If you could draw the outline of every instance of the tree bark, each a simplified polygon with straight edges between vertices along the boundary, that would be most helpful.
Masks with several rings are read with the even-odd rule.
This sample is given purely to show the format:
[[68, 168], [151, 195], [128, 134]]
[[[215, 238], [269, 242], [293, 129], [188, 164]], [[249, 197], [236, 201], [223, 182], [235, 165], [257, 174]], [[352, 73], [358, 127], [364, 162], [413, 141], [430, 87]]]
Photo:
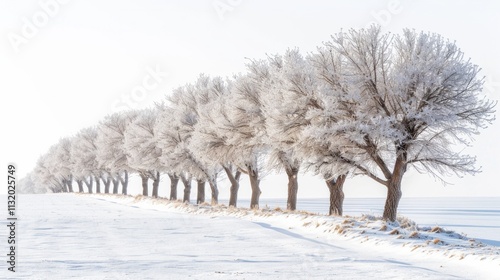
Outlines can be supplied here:
[[253, 169], [252, 166], [247, 166], [248, 170], [247, 171], [249, 176], [251, 188], [252, 190], [250, 206], [251, 209], [259, 209], [259, 200], [261, 192], [259, 185], [260, 185], [260, 181], [258, 171]]
[[158, 196], [159, 187], [160, 179], [160, 172], [156, 171], [155, 174], [153, 181], [152, 196], [155, 198], [159, 197]]
[[241, 171], [240, 170], [236, 170], [236, 172], [234, 176], [230, 168], [225, 166], [223, 166], [224, 169], [231, 184], [230, 191], [229, 207], [230, 206], [237, 207], [237, 199], [239, 187], [239, 180], [241, 175]]
[[85, 192], [84, 191], [83, 186], [83, 181], [78, 179], [76, 180], [78, 185], [79, 191], [81, 193]]
[[343, 199], [344, 201], [343, 185], [345, 181], [346, 177], [346, 175], [341, 175], [336, 178], [337, 179], [326, 180], [326, 183], [328, 188], [330, 192], [330, 202], [329, 215], [340, 216], [342, 216], [343, 212]]
[[292, 211], [296, 210], [297, 199], [298, 185], [298, 168], [285, 168], [288, 178], [288, 191], [287, 206], [287, 210], [292, 210]]
[[406, 171], [406, 153], [401, 153], [396, 160], [391, 178], [387, 181], [387, 195], [385, 203], [383, 215], [383, 219], [390, 221], [395, 221], [397, 217], [397, 211], [398, 207], [402, 194], [401, 188], [401, 184], [403, 176]]
[[204, 180], [197, 180], [197, 204], [200, 204], [205, 202], [205, 189], [206, 181]]
[[63, 179], [57, 184], [59, 192], [68, 192], [66, 181], [66, 179]]
[[109, 175], [106, 179], [102, 178], [105, 188], [104, 187], [104, 191], [107, 195], [108, 194], [110, 189], [111, 179]]
[[170, 200], [177, 200], [177, 186], [179, 181], [179, 177], [177, 175], [173, 174], [168, 174], [169, 177], [171, 182], [170, 187]]
[[96, 187], [96, 193], [101, 193], [100, 186], [100, 177], [98, 176], [93, 176], [95, 177]]
[[184, 185], [184, 193], [183, 202], [190, 202], [191, 184], [191, 177], [187, 178], [183, 175], [180, 175], [181, 179]]
[[70, 178], [66, 180], [67, 188], [68, 188], [68, 192], [73, 192], [72, 181], [73, 181], [71, 175]]
[[87, 177], [89, 178], [84, 179], [84, 182], [88, 189], [88, 193], [93, 193], [92, 189], [93, 187], [93, 177], [91, 176]]
[[216, 178], [212, 178], [209, 180], [209, 184], [211, 191], [211, 205], [217, 205], [218, 203], [218, 196], [219, 192], [218, 190]]
[[119, 174], [117, 174], [115, 178], [114, 176], [112, 179], [113, 187], [113, 194], [118, 194], [119, 184], [120, 183]]
[[142, 185], [142, 195], [144, 196], [148, 196], [148, 181], [149, 177], [141, 172], [140, 174]]
[[121, 176], [119, 176], [120, 182], [121, 180], [122, 188], [122, 193], [123, 195], [127, 195], [128, 183], [128, 171], [126, 170], [124, 171], [124, 175], [123, 180]]

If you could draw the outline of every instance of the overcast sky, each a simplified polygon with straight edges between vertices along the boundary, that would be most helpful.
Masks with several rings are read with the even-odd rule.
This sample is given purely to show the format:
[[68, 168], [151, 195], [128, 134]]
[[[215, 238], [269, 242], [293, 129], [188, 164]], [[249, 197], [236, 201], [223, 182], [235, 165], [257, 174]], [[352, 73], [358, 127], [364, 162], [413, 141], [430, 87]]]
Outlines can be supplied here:
[[[21, 176], [32, 170], [39, 156], [62, 137], [73, 135], [81, 129], [95, 124], [106, 115], [116, 110], [147, 107], [160, 100], [175, 87], [195, 80], [200, 73], [225, 76], [244, 71], [245, 58], [264, 58], [267, 53], [283, 53], [288, 47], [298, 47], [305, 53], [312, 51], [332, 34], [344, 29], [364, 27], [377, 22], [387, 31], [398, 33], [404, 28], [435, 32], [455, 42], [474, 63], [480, 66], [487, 82], [484, 93], [488, 98], [498, 100], [500, 88], [500, 31], [500, 5], [498, 1], [413, 1], [393, 0], [373, 1], [290, 1], [212, 0], [195, 1], [125, 0], [115, 1], [45, 0], [35, 1], [1, 0], [0, 5], [0, 120], [1, 124], [0, 153], [4, 169], [9, 161], [16, 163]], [[452, 176], [446, 179], [452, 185], [444, 186], [427, 175], [410, 172], [403, 181], [403, 196], [500, 196], [498, 177], [500, 170], [499, 125], [499, 121], [476, 137], [473, 148], [465, 150], [477, 155], [478, 164], [483, 170], [482, 174], [460, 178]], [[371, 181], [358, 179], [345, 182], [346, 196], [384, 196], [384, 188]], [[310, 177], [302, 177], [299, 196], [325, 196], [329, 192], [320, 180]], [[262, 183], [263, 194], [284, 195], [286, 188], [278, 175]], [[0, 194], [7, 193], [2, 187]]]

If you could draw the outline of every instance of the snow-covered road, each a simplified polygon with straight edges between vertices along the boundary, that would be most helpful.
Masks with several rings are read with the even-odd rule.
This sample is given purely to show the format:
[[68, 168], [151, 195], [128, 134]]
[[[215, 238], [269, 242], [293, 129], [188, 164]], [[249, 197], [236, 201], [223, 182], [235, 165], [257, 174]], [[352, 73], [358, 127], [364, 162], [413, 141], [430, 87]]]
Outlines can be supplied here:
[[[141, 207], [113, 202], [86, 195], [64, 194], [20, 195], [18, 199], [18, 260], [16, 273], [8, 272], [4, 264], [1, 274], [4, 279], [108, 279], [422, 279], [495, 279], [495, 271], [485, 271], [471, 263], [443, 258], [427, 257], [370, 246], [335, 238], [324, 238], [299, 227], [288, 227], [281, 223], [271, 223], [264, 219], [241, 219], [236, 217], [212, 216], [147, 209]], [[1, 230], [3, 237], [7, 230]]]

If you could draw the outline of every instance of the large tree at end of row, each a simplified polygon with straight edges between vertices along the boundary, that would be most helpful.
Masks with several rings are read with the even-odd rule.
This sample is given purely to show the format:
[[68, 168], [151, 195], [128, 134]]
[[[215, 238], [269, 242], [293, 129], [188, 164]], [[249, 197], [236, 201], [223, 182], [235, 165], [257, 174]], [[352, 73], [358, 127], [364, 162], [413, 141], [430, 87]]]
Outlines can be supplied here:
[[319, 65], [325, 86], [322, 91], [331, 101], [327, 115], [332, 121], [330, 125], [316, 131], [314, 137], [321, 139], [332, 139], [342, 144], [331, 150], [338, 158], [340, 163], [351, 166], [352, 172], [365, 174], [388, 189], [383, 217], [388, 220], [395, 221], [402, 192], [401, 186], [404, 174], [410, 166], [419, 171], [427, 171], [438, 176], [450, 171], [459, 174], [474, 174], [479, 171], [474, 165], [476, 158], [462, 153], [455, 144], [466, 146], [473, 135], [493, 121], [495, 103], [480, 97], [483, 81], [479, 74], [479, 67], [471, 63], [454, 43], [447, 41], [438, 35], [405, 30], [402, 35], [383, 34], [379, 27], [338, 33], [320, 49], [314, 61]]

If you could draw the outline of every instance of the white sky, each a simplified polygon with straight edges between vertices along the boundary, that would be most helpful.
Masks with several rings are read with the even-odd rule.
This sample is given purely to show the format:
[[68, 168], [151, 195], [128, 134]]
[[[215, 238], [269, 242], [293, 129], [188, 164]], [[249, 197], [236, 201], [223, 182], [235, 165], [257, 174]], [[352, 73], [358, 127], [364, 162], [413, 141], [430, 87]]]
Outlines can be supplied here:
[[[150, 106], [154, 101], [161, 100], [172, 88], [195, 80], [199, 73], [227, 76], [244, 70], [245, 57], [262, 58], [268, 53], [282, 53], [287, 47], [298, 47], [304, 52], [314, 51], [316, 47], [342, 28], [363, 27], [378, 21], [386, 31], [399, 32], [406, 27], [439, 33], [453, 41], [477, 64], [481, 66], [487, 81], [485, 93], [490, 99], [499, 100], [500, 82], [500, 57], [497, 52], [500, 48], [500, 1], [391, 1], [289, 1], [223, 0], [183, 1], [137, 0], [105, 1], [51, 0], [29, 1], [5, 0], [0, 2], [0, 118], [1, 126], [0, 153], [3, 169], [9, 161], [16, 163], [21, 176], [32, 170], [39, 156], [62, 137], [73, 135], [82, 128], [93, 125], [116, 108], [138, 108]], [[446, 178], [452, 185], [444, 186], [428, 176], [409, 172], [403, 182], [403, 196], [500, 196], [500, 189], [497, 178], [500, 171], [500, 149], [496, 137], [500, 136], [500, 126], [498, 121], [477, 137], [471, 152], [475, 154], [484, 173], [463, 178], [452, 177]], [[384, 188], [371, 181], [356, 179], [345, 183], [346, 196], [383, 196]], [[319, 197], [328, 195], [326, 187], [317, 179], [303, 177], [299, 196]], [[263, 196], [267, 193], [284, 196], [285, 187], [281, 177], [262, 182]], [[157, 82], [149, 77], [154, 69], [162, 73]], [[139, 91], [144, 79], [149, 79], [149, 90]], [[6, 193], [6, 189], [1, 187], [0, 194]]]

